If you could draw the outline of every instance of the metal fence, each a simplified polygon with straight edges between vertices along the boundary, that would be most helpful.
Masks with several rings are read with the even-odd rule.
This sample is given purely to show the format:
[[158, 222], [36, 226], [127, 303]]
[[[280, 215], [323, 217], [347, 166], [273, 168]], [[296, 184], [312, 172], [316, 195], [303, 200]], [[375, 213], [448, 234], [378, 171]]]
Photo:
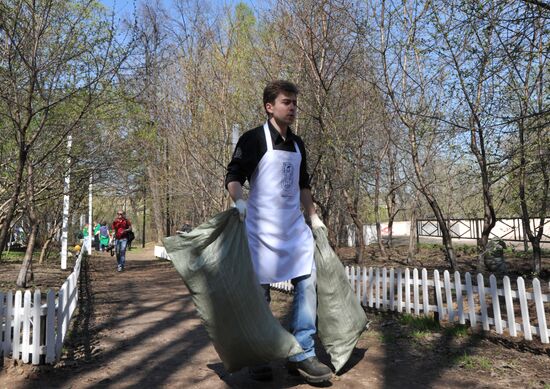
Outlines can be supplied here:
[[[490, 234], [490, 239], [500, 239], [504, 241], [521, 242], [528, 243], [528, 238], [521, 218], [499, 218], [496, 223]], [[483, 226], [483, 219], [448, 219], [447, 225], [453, 238], [464, 239], [477, 239], [481, 237]], [[417, 232], [419, 237], [443, 237], [437, 220], [417, 220]], [[540, 243], [550, 243], [550, 217], [547, 217], [543, 226], [543, 235]], [[531, 228], [534, 232], [539, 225], [539, 219], [531, 219]]]

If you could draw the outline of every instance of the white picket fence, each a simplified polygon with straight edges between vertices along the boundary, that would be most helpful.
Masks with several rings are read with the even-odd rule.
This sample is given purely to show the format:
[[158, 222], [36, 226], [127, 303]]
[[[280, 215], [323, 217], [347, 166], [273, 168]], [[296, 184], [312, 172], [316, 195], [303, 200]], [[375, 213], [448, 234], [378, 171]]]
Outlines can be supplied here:
[[[498, 334], [503, 334], [505, 328], [510, 336], [515, 337], [521, 332], [526, 340], [532, 340], [535, 333], [543, 343], [549, 343], [550, 331], [547, 327], [548, 320], [546, 312], [550, 315], [550, 293], [543, 294], [540, 281], [535, 278], [532, 282], [532, 288], [527, 290], [523, 277], [518, 277], [516, 283], [517, 289], [513, 289], [509, 277], [505, 275], [499, 285], [494, 275], [489, 276], [489, 287], [485, 287], [485, 280], [483, 274], [477, 274], [475, 286], [469, 273], [465, 274], [463, 284], [461, 274], [456, 270], [452, 281], [450, 271], [444, 270], [442, 280], [438, 270], [433, 270], [433, 276], [429, 279], [428, 270], [408, 269], [352, 267], [346, 266], [345, 270], [354, 292], [363, 306], [379, 310], [388, 310], [417, 315], [428, 315], [432, 312], [439, 314], [439, 319], [466, 324], [467, 320], [472, 328], [480, 326], [488, 332], [492, 327]], [[293, 290], [290, 281], [271, 284], [272, 288], [287, 291]], [[520, 323], [516, 322], [516, 317], [521, 319]], [[550, 282], [548, 286], [550, 292]]]
[[154, 255], [156, 258], [167, 259], [165, 260], [170, 260], [170, 258], [169, 258], [165, 248], [162, 246], [155, 245], [154, 250]]
[[84, 250], [81, 250], [75, 264], [73, 272], [69, 275], [56, 296], [56, 292], [50, 289], [46, 294], [44, 303], [41, 291], [37, 288], [32, 294], [30, 290], [4, 293], [0, 291], [0, 353], [7, 357], [36, 365], [46, 363], [54, 363], [60, 359], [64, 339], [67, 333], [71, 317], [77, 306], [78, 298], [78, 282]]

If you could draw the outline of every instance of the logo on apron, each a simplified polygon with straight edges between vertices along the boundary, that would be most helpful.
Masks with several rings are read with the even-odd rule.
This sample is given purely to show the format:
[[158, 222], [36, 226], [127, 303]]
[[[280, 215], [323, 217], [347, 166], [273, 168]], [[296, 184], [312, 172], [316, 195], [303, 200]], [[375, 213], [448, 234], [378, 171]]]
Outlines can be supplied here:
[[290, 196], [293, 194], [291, 193], [293, 181], [294, 175], [294, 168], [291, 162], [282, 162], [282, 169], [283, 177], [282, 184], [281, 182], [283, 192], [283, 196]]

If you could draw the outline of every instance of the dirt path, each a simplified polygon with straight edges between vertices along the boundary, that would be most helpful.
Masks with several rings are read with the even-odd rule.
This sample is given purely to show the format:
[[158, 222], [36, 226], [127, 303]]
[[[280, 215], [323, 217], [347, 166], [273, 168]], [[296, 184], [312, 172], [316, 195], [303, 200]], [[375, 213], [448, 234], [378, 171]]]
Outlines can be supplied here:
[[[5, 366], [0, 375], [0, 388], [202, 388], [292, 388], [309, 387], [299, 378], [287, 374], [283, 361], [274, 362], [275, 380], [268, 384], [255, 382], [249, 379], [246, 370], [231, 374], [226, 373], [197, 315], [189, 293], [170, 262], [152, 259], [152, 249], [129, 253], [127, 271], [120, 273], [115, 272], [115, 260], [107, 255], [95, 256], [83, 267], [79, 313], [73, 320], [73, 328], [66, 346], [66, 355], [56, 367]], [[372, 330], [363, 334], [354, 353], [343, 374], [335, 378], [329, 386], [336, 388], [448, 388], [477, 387], [481, 388], [524, 387], [550, 388], [550, 350], [502, 340], [493, 340], [475, 335], [460, 336], [438, 333], [419, 338], [409, 333], [393, 316], [371, 315], [374, 321]], [[273, 312], [284, 322], [290, 299], [286, 294], [274, 293]], [[491, 362], [482, 363], [488, 356]], [[463, 356], [475, 356], [469, 359]]]

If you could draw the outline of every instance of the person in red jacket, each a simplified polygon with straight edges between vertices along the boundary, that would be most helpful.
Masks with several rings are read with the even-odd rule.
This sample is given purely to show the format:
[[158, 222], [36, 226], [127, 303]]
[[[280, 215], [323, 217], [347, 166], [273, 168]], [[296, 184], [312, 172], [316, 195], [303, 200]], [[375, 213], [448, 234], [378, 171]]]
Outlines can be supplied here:
[[132, 226], [130, 221], [125, 216], [124, 211], [118, 209], [117, 214], [115, 219], [112, 224], [112, 228], [113, 234], [115, 241], [115, 249], [117, 257], [117, 271], [120, 272], [124, 270], [125, 264], [125, 259], [126, 249], [128, 241], [128, 232], [132, 230]]

